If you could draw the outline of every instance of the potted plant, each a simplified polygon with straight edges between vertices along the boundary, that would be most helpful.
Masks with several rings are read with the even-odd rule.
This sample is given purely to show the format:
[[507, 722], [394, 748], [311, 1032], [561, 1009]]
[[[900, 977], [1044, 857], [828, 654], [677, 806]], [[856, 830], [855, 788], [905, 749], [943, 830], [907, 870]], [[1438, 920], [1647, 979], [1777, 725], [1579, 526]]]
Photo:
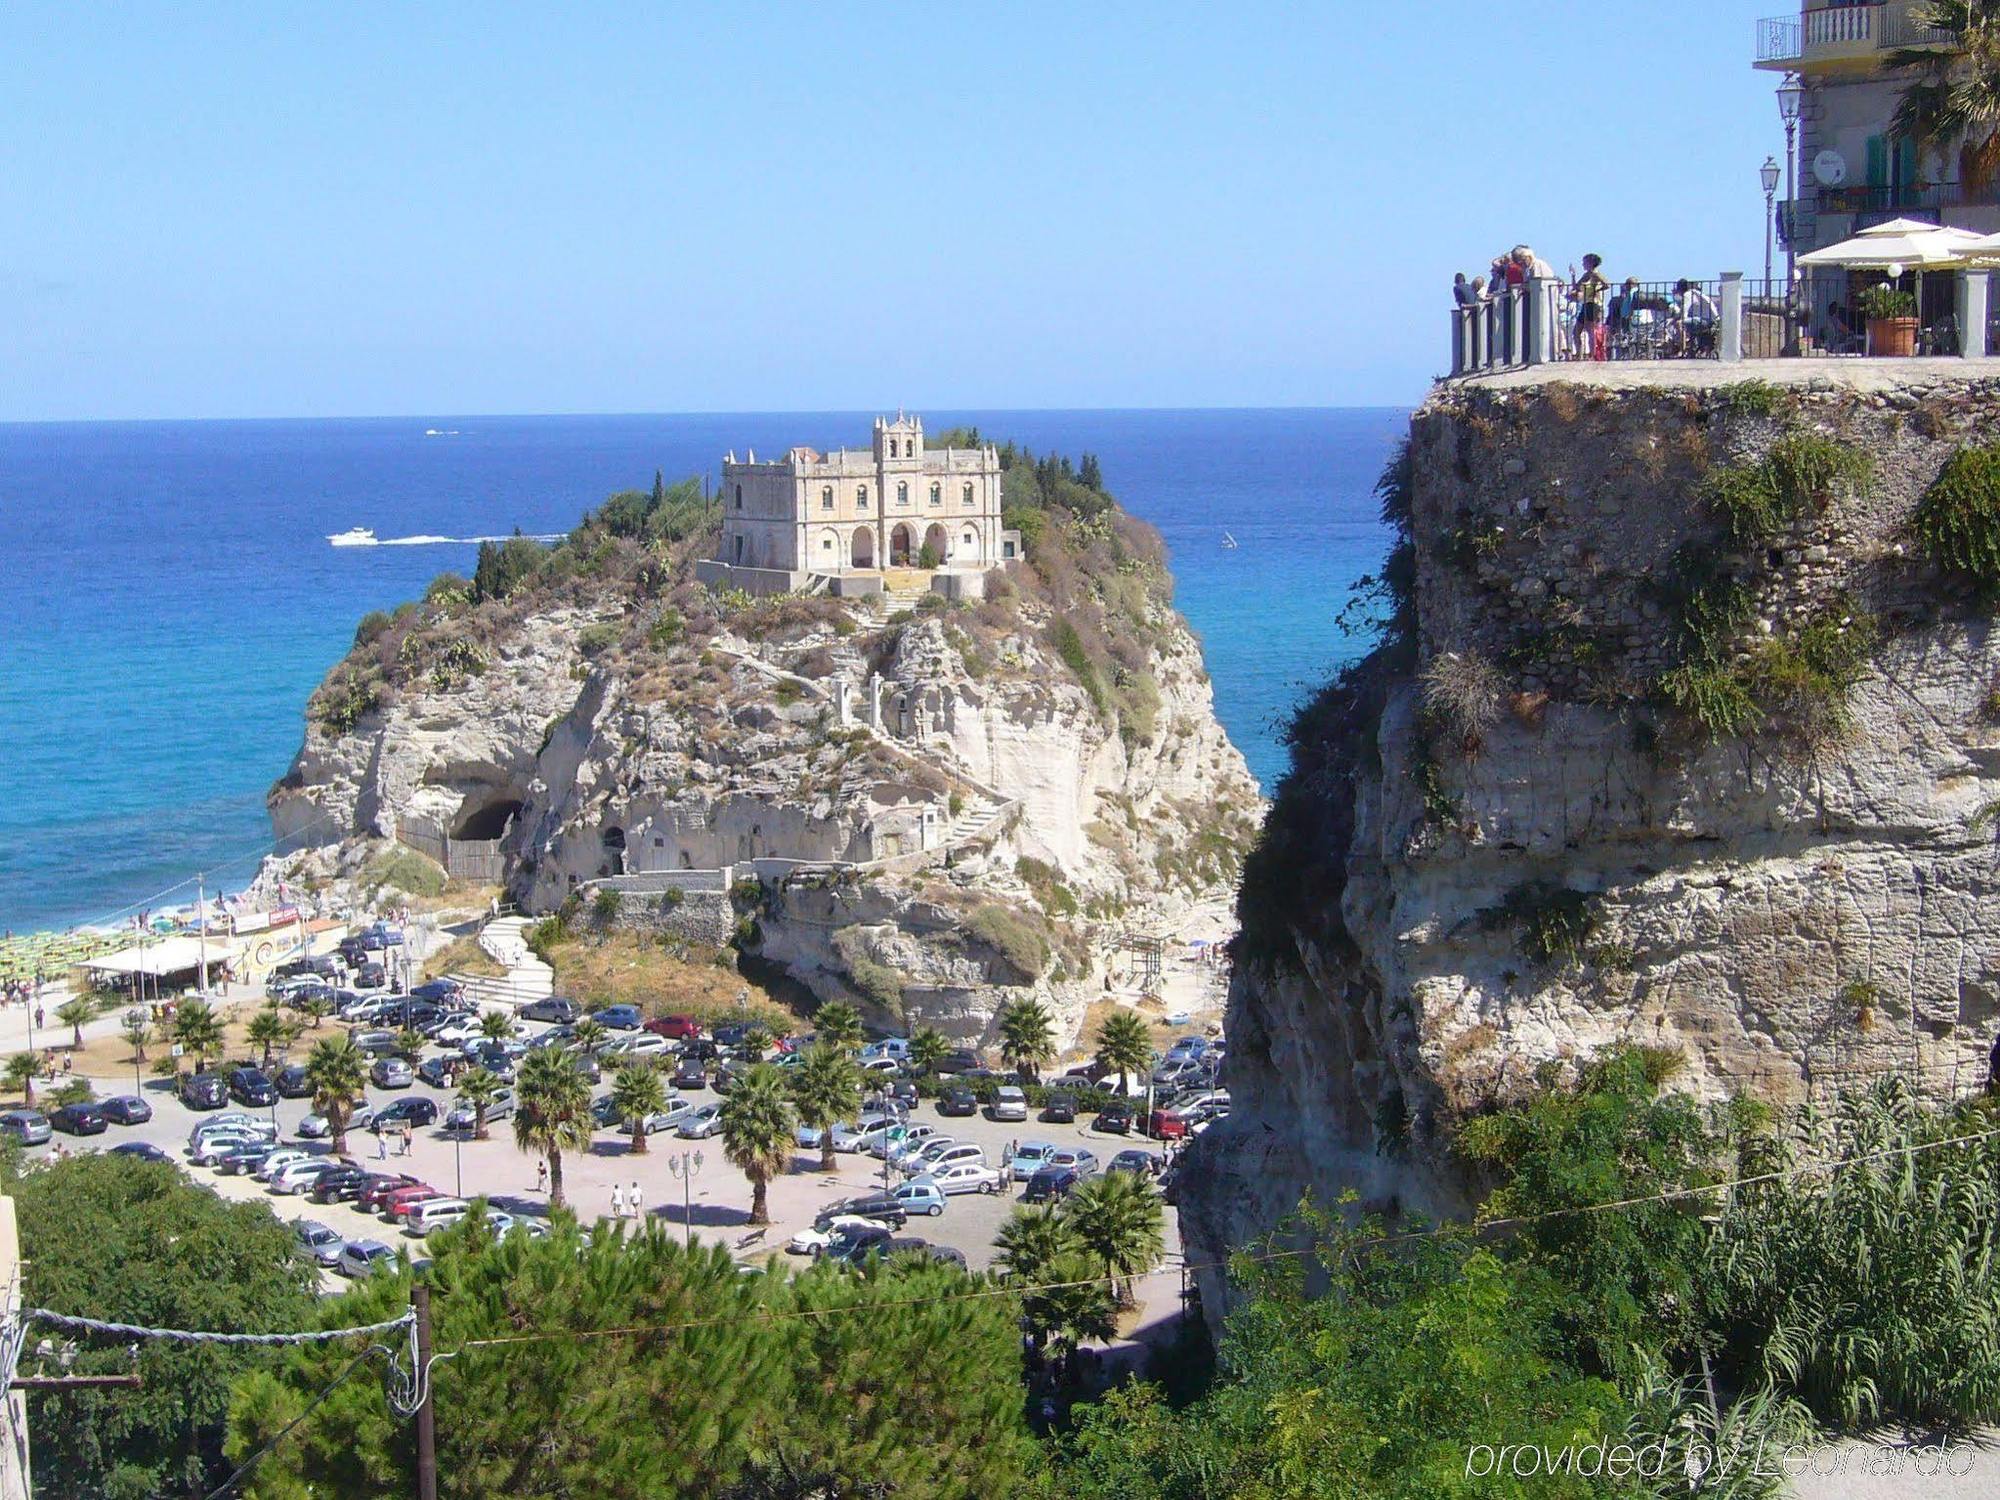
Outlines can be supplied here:
[[1868, 288], [1856, 298], [1856, 309], [1866, 323], [1868, 353], [1873, 356], [1911, 356], [1915, 353], [1918, 327], [1916, 295], [1886, 282]]

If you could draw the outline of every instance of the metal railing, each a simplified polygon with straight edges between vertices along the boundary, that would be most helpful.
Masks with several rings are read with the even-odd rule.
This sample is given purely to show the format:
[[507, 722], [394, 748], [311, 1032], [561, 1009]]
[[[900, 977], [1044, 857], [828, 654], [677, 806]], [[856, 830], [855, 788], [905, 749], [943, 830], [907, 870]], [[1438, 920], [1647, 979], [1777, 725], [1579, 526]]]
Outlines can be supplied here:
[[1746, 333], [1754, 327], [1758, 358], [1785, 344], [1781, 296], [1774, 331], [1766, 327], [1772, 289], [1727, 275], [1710, 281], [1691, 278], [1597, 287], [1594, 296], [1553, 278], [1503, 288], [1499, 295], [1453, 307], [1453, 375], [1459, 375], [1573, 361], [1743, 358]]
[[1759, 63], [1787, 62], [1799, 59], [1803, 54], [1803, 27], [1798, 17], [1774, 17], [1757, 21], [1755, 61]]
[[1766, 18], [1756, 22], [1756, 63], [1762, 65], [1795, 65], [1819, 58], [1850, 58], [1870, 51], [1952, 45], [1957, 39], [1950, 31], [1920, 24], [1912, 0], [1891, 0], [1875, 4], [1827, 4], [1805, 10], [1801, 15]]

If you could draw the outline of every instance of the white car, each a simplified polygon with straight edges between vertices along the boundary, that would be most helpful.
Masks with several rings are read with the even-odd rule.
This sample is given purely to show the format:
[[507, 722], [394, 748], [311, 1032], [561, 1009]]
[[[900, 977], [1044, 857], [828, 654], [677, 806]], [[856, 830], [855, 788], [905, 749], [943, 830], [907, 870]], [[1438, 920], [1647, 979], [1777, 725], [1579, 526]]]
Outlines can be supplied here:
[[[646, 1115], [643, 1127], [644, 1134], [670, 1133], [676, 1130], [680, 1124], [694, 1113], [697, 1107], [694, 1102], [681, 1095], [671, 1094], [668, 1098], [664, 1110]], [[629, 1122], [622, 1127], [629, 1133], [631, 1129]]]
[[721, 1126], [721, 1103], [709, 1102], [698, 1106], [680, 1122], [677, 1132], [680, 1137], [688, 1139], [706, 1139], [720, 1132]]
[[854, 1215], [836, 1215], [819, 1224], [803, 1229], [792, 1237], [787, 1247], [790, 1253], [815, 1256], [819, 1256], [844, 1229], [872, 1229], [878, 1226], [878, 1221]]
[[[314, 1111], [302, 1118], [296, 1130], [297, 1136], [307, 1139], [318, 1139], [328, 1137], [331, 1133], [330, 1121], [323, 1115]], [[371, 1105], [359, 1103], [354, 1106], [346, 1127], [357, 1130], [365, 1129], [372, 1123], [374, 1111]]]
[[[450, 1130], [473, 1130], [477, 1122], [477, 1112], [470, 1102], [460, 1101], [452, 1106], [443, 1116], [443, 1128]], [[512, 1090], [502, 1088], [486, 1106], [484, 1118], [487, 1125], [510, 1119], [514, 1110], [515, 1102]]]
[[985, 1166], [982, 1161], [960, 1160], [947, 1165], [941, 1166], [915, 1181], [928, 1181], [948, 1196], [974, 1192], [989, 1194], [997, 1193], [1003, 1185], [1002, 1175], [998, 1170]]
[[883, 1056], [861, 1060], [857, 1065], [864, 1075], [895, 1075], [900, 1071], [901, 1065], [895, 1058]]
[[[889, 1121], [859, 1133], [854, 1149], [879, 1158], [888, 1149], [898, 1144], [905, 1138], [907, 1127], [898, 1121]], [[840, 1146], [837, 1136], [836, 1149], [847, 1149]]]
[[272, 1183], [280, 1172], [294, 1163], [309, 1162], [318, 1160], [313, 1154], [298, 1148], [282, 1148], [270, 1153], [259, 1165], [254, 1174], [257, 1179], [267, 1184]]
[[996, 1089], [989, 1106], [989, 1117], [996, 1122], [1009, 1121], [1025, 1122], [1028, 1118], [1028, 1101], [1024, 1090], [1018, 1086], [1006, 1085]]
[[231, 1111], [207, 1117], [195, 1125], [189, 1133], [188, 1144], [190, 1149], [198, 1147], [206, 1136], [219, 1132], [238, 1133], [264, 1139], [274, 1139], [278, 1133], [276, 1125], [266, 1116], [248, 1114], [241, 1111]]
[[916, 1177], [953, 1162], [969, 1160], [983, 1161], [983, 1149], [976, 1144], [945, 1138], [940, 1138], [930, 1143], [902, 1168], [906, 1176]]
[[478, 1017], [460, 1016], [447, 1021], [432, 1033], [431, 1039], [438, 1044], [448, 1047], [460, 1046], [465, 1042], [481, 1038], [484, 1034]]
[[458, 1222], [471, 1213], [471, 1205], [467, 1200], [456, 1198], [427, 1199], [410, 1209], [405, 1218], [404, 1233], [410, 1237], [421, 1238], [439, 1229]]
[[865, 1138], [872, 1132], [896, 1122], [891, 1117], [880, 1111], [864, 1112], [858, 1121], [836, 1124], [833, 1128], [833, 1144], [836, 1152], [851, 1153], [863, 1150]]
[[244, 1147], [265, 1142], [266, 1137], [240, 1131], [209, 1131], [188, 1152], [194, 1165], [211, 1166]]
[[650, 1032], [638, 1031], [614, 1036], [597, 1047], [594, 1054], [603, 1062], [622, 1061], [635, 1058], [666, 1055], [679, 1051], [679, 1041]]
[[900, 1167], [913, 1158], [930, 1143], [941, 1138], [939, 1126], [928, 1122], [913, 1122], [906, 1127], [904, 1138], [890, 1152], [890, 1159], [893, 1165]]

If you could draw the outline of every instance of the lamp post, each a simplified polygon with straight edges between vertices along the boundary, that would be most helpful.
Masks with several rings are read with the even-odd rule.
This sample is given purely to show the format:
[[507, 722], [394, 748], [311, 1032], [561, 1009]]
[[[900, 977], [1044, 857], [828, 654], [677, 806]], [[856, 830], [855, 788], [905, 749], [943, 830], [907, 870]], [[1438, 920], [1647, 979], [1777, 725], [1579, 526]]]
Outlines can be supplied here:
[[1796, 278], [1796, 226], [1793, 206], [1796, 201], [1796, 145], [1798, 129], [1806, 90], [1795, 73], [1787, 76], [1777, 93], [1779, 107], [1786, 134], [1785, 185], [1788, 208], [1786, 245], [1787, 257], [1786, 332], [1783, 351], [1788, 355], [1797, 353], [1793, 306]]
[[[139, 1033], [139, 1026], [146, 1018], [146, 1013], [141, 1007], [135, 1006], [126, 1012], [125, 1017], [131, 1034], [136, 1037]], [[140, 1070], [139, 1048], [135, 1045], [133, 1062], [135, 1081], [135, 1094], [143, 1095]], [[30, 1050], [32, 1054], [32, 1044]]]
[[699, 1150], [691, 1151], [684, 1150], [669, 1158], [670, 1173], [683, 1185], [684, 1205], [684, 1247], [691, 1250], [692, 1232], [691, 1201], [692, 1182], [703, 1166], [703, 1155]]
[[1766, 211], [1764, 217], [1765, 238], [1764, 265], [1765, 294], [1768, 295], [1768, 288], [1772, 273], [1773, 251], [1773, 237], [1775, 220], [1774, 201], [1781, 174], [1781, 170], [1775, 158], [1768, 155], [1760, 170], [1760, 178], [1766, 202]]

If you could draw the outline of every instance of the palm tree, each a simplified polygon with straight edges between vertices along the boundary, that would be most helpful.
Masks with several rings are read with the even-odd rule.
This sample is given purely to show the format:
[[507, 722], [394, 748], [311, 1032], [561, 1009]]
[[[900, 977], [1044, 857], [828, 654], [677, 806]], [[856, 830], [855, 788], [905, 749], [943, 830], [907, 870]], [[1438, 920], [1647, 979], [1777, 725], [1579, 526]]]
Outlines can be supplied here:
[[487, 1011], [481, 1017], [479, 1027], [481, 1036], [487, 1040], [506, 1041], [514, 1035], [512, 1019], [500, 1011]]
[[1101, 1266], [1108, 1282], [1116, 1292], [1120, 1276], [1128, 1279], [1154, 1267], [1164, 1253], [1164, 1213], [1161, 1195], [1144, 1173], [1111, 1172], [1084, 1182], [1063, 1203], [1063, 1215], [1086, 1253]]
[[1008, 1064], [1019, 1071], [1027, 1081], [1038, 1083], [1041, 1066], [1052, 1059], [1056, 1053], [1052, 1017], [1047, 1007], [1038, 1001], [1022, 998], [1004, 1006], [997, 1017], [1001, 1056]]
[[1063, 1342], [1074, 1348], [1087, 1338], [1110, 1338], [1115, 1332], [1115, 1301], [1100, 1281], [1077, 1233], [1057, 1208], [1017, 1208], [996, 1236], [995, 1269], [1022, 1290], [1022, 1311], [1038, 1355]]
[[182, 1002], [175, 1014], [172, 1030], [173, 1040], [196, 1059], [196, 1072], [205, 1071], [208, 1059], [219, 1054], [223, 1045], [223, 1026], [206, 1001], [194, 999]]
[[413, 1063], [419, 1058], [427, 1042], [423, 1034], [415, 1029], [406, 1028], [398, 1032], [396, 1040], [396, 1051]]
[[802, 1125], [820, 1130], [821, 1171], [836, 1172], [837, 1168], [832, 1132], [833, 1125], [852, 1118], [860, 1106], [861, 1080], [859, 1067], [846, 1053], [833, 1046], [824, 1044], [812, 1046], [789, 1072], [794, 1107]]
[[103, 997], [89, 992], [75, 997], [58, 1007], [54, 1013], [58, 1021], [73, 1027], [72, 1049], [79, 1049], [83, 1046], [82, 1027], [102, 1013], [104, 1006]]
[[34, 1103], [34, 1079], [38, 1070], [38, 1063], [33, 1053], [25, 1052], [9, 1055], [0, 1076], [10, 1092], [19, 1092], [25, 1105], [32, 1107]]
[[1121, 1092], [1129, 1092], [1129, 1079], [1134, 1074], [1145, 1074], [1151, 1066], [1153, 1051], [1150, 1031], [1145, 1021], [1133, 1012], [1120, 1010], [1108, 1016], [1099, 1026], [1096, 1044], [1096, 1060], [1103, 1068], [1119, 1073]]
[[822, 1004], [814, 1016], [817, 1040], [820, 1044], [847, 1051], [858, 1050], [863, 1040], [863, 1029], [858, 1011], [847, 1002], [835, 1000]]
[[572, 1028], [571, 1045], [580, 1053], [591, 1053], [610, 1036], [609, 1029], [600, 1022], [586, 1017], [577, 1021]]
[[611, 1097], [619, 1116], [630, 1128], [632, 1137], [631, 1149], [634, 1154], [645, 1154], [648, 1149], [646, 1123], [649, 1116], [662, 1112], [666, 1107], [667, 1090], [657, 1068], [649, 1060], [639, 1059], [620, 1067], [614, 1078]]
[[933, 1075], [951, 1051], [950, 1045], [944, 1036], [935, 1029], [927, 1026], [917, 1029], [911, 1039], [909, 1049], [909, 1061], [922, 1073]]
[[318, 1029], [325, 1018], [334, 1012], [333, 1001], [321, 995], [311, 995], [294, 1003], [294, 1008], [305, 1015], [313, 1029]]
[[489, 1134], [486, 1113], [502, 1092], [504, 1087], [497, 1075], [484, 1067], [473, 1067], [459, 1079], [458, 1101], [474, 1110], [473, 1140], [488, 1140]]
[[564, 1206], [562, 1152], [587, 1150], [594, 1127], [588, 1081], [575, 1059], [557, 1048], [543, 1048], [527, 1054], [517, 1077], [513, 1135], [520, 1150], [546, 1157], [550, 1171], [550, 1207]]
[[770, 1179], [784, 1171], [792, 1155], [796, 1117], [782, 1072], [770, 1064], [758, 1064], [750, 1068], [722, 1100], [719, 1115], [724, 1158], [743, 1172], [752, 1184], [753, 1196], [749, 1222], [754, 1225], [769, 1224], [767, 1189]]
[[125, 1012], [121, 1024], [122, 1033], [132, 1048], [135, 1062], [145, 1062], [147, 1045], [153, 1040], [154, 1028], [151, 1018], [145, 1009], [136, 1006]]
[[1912, 10], [1911, 23], [1949, 35], [1945, 45], [1896, 49], [1884, 59], [1887, 70], [1913, 75], [1902, 91], [1891, 124], [1892, 136], [1911, 139], [1920, 149], [1958, 147], [1960, 176], [1969, 200], [1989, 186], [2000, 169], [2000, 7], [1991, 0], [1933, 0]]
[[289, 1022], [273, 1005], [267, 1005], [253, 1016], [246, 1030], [247, 1041], [262, 1048], [262, 1067], [267, 1071], [271, 1068], [274, 1049], [289, 1045], [294, 1035]]
[[762, 1026], [753, 1024], [743, 1036], [739, 1044], [740, 1049], [753, 1060], [761, 1059], [771, 1045], [771, 1034]]
[[338, 1155], [346, 1152], [346, 1131], [355, 1106], [365, 1095], [367, 1059], [353, 1044], [350, 1038], [324, 1038], [313, 1046], [305, 1064], [305, 1078], [312, 1091], [314, 1109], [327, 1119], [333, 1152]]

